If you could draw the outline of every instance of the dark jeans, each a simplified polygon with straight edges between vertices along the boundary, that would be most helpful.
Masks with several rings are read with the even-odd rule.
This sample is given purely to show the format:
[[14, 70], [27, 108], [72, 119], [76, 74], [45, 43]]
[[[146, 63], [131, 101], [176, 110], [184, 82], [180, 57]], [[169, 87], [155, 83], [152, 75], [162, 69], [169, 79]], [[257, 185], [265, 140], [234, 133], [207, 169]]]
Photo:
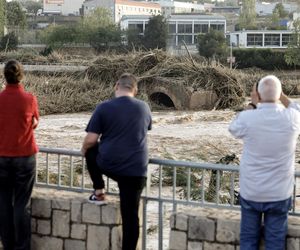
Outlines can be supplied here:
[[122, 176], [106, 173], [98, 166], [97, 167], [96, 157], [98, 153], [98, 146], [95, 146], [87, 151], [86, 156], [87, 167], [89, 171], [93, 184], [93, 189], [100, 189], [104, 188], [103, 174], [116, 181], [118, 184], [120, 195], [120, 201], [122, 221], [123, 240], [122, 241], [122, 250], [135, 250], [136, 248], [139, 236], [139, 217], [138, 215], [140, 198], [142, 191], [146, 183], [146, 177]]
[[31, 218], [28, 210], [29, 202], [31, 195], [35, 177], [35, 172], [36, 160], [34, 155], [29, 157], [0, 157], [0, 232], [0, 236], [5, 250], [30, 250], [31, 232]]
[[241, 211], [241, 223], [240, 246], [240, 250], [258, 250], [262, 231], [262, 219], [264, 222], [264, 227], [265, 249], [268, 250], [284, 250], [286, 238], [288, 222], [288, 212], [291, 206], [291, 198], [285, 200], [273, 202], [257, 202], [246, 200], [240, 197]]

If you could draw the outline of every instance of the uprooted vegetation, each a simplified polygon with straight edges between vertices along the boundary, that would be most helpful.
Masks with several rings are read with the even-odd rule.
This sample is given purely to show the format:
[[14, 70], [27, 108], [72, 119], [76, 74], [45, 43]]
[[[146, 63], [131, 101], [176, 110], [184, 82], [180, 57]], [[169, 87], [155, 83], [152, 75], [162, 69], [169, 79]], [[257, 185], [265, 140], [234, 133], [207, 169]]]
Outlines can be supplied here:
[[132, 73], [139, 77], [139, 84], [150, 84], [155, 82], [170, 83], [181, 85], [197, 90], [201, 89], [214, 91], [218, 97], [217, 109], [232, 108], [241, 105], [244, 100], [244, 89], [235, 76], [233, 72], [219, 65], [211, 66], [204, 62], [201, 62], [190, 57], [176, 57], [167, 55], [165, 52], [158, 50], [147, 52], [134, 53], [124, 56], [119, 55], [109, 57], [103, 56], [94, 61], [94, 64], [88, 68], [86, 72], [89, 78], [106, 83], [115, 82], [122, 72], [127, 72]]
[[[231, 70], [221, 65], [216, 64], [212, 65], [196, 57], [184, 56], [179, 57], [171, 56], [160, 50], [154, 50], [147, 52], [136, 52], [123, 55], [109, 54], [105, 54], [89, 60], [82, 61], [82, 64], [89, 66], [84, 72], [68, 73], [54, 73], [48, 74], [47, 72], [31, 73], [26, 73], [26, 78], [24, 82], [27, 89], [37, 95], [39, 102], [41, 114], [68, 113], [87, 111], [93, 110], [96, 104], [113, 96], [113, 86], [120, 75], [125, 72], [134, 73], [139, 79], [141, 84], [145, 85], [155, 83], [155, 82], [173, 84], [177, 86], [184, 86], [193, 91], [202, 90], [212, 90], [218, 95], [218, 101], [215, 106], [217, 109], [232, 108], [242, 105], [245, 96], [249, 95], [253, 84], [263, 76], [270, 73], [257, 69], [243, 70]], [[78, 64], [82, 57], [66, 55], [55, 53], [49, 58], [31, 54], [27, 51], [22, 53], [12, 52], [5, 54], [0, 54], [0, 60], [4, 61], [18, 55], [17, 59], [24, 63], [29, 62], [40, 64], [55, 62], [70, 64]], [[283, 89], [288, 94], [297, 95], [300, 90], [297, 86], [298, 79], [297, 75], [291, 77], [289, 73], [283, 72], [271, 72], [280, 76], [283, 80]], [[147, 93], [141, 91], [138, 97], [148, 101]]]

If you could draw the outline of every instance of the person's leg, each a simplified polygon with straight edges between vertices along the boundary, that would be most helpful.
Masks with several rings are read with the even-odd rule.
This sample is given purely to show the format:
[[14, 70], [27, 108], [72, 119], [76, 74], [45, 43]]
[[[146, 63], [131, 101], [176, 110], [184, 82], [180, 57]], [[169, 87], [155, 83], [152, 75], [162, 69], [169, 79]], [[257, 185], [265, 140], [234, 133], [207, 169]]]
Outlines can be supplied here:
[[119, 187], [120, 195], [120, 201], [122, 221], [123, 240], [122, 241], [122, 250], [136, 250], [136, 248], [139, 236], [139, 209], [140, 197], [143, 189], [146, 183], [146, 177], [116, 177]]
[[1, 203], [0, 212], [0, 237], [5, 250], [14, 250], [14, 225], [12, 200], [13, 198], [13, 175], [11, 169], [9, 158], [4, 157], [0, 157], [0, 205]]
[[288, 212], [291, 206], [291, 198], [282, 201], [274, 202], [269, 202], [265, 204], [264, 209], [264, 217], [265, 231], [264, 229], [265, 235], [265, 250], [280, 250], [285, 249], [286, 236], [287, 232], [288, 224]]
[[96, 191], [100, 191], [104, 189], [105, 185], [103, 178], [103, 174], [99, 167], [98, 168], [96, 159], [98, 154], [98, 144], [95, 145], [95, 146], [87, 150], [85, 157], [86, 159], [87, 168], [89, 172], [91, 179], [93, 183], [93, 187], [95, 190]]
[[14, 200], [14, 214], [15, 236], [15, 250], [30, 250], [31, 236], [31, 217], [29, 211], [29, 203], [32, 192], [33, 187], [35, 178], [36, 160], [35, 156], [31, 156], [29, 157], [19, 157], [12, 160], [15, 173], [15, 180], [14, 187], [15, 185]]
[[261, 227], [262, 213], [260, 210], [260, 205], [259, 203], [246, 200], [241, 197], [240, 196], [241, 212], [241, 221], [240, 244], [240, 249], [243, 250], [258, 250], [259, 248], [259, 244], [261, 236]]

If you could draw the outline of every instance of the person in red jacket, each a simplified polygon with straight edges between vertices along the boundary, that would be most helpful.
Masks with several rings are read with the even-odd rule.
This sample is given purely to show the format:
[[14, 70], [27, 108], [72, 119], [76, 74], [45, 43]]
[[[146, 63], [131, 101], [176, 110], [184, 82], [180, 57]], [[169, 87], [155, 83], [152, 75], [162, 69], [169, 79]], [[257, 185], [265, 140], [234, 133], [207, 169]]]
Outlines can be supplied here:
[[4, 74], [6, 82], [5, 89], [0, 94], [0, 237], [5, 250], [30, 250], [31, 232], [31, 220], [30, 215], [27, 210], [33, 187], [35, 176], [36, 159], [35, 155], [39, 151], [34, 138], [34, 130], [38, 124], [39, 114], [37, 100], [35, 96], [25, 91], [21, 82], [24, 76], [23, 66], [15, 60], [12, 60], [7, 62], [4, 68]]

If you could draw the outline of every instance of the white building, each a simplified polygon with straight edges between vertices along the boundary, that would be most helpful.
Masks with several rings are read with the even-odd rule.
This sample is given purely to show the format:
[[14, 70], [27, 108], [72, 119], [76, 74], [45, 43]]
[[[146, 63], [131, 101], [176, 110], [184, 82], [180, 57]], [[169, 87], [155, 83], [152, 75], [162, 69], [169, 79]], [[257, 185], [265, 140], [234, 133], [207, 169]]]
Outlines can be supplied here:
[[170, 1], [166, 0], [162, 0], [158, 2], [161, 6], [162, 14], [166, 16], [166, 17], [172, 14], [183, 13], [204, 13], [205, 11], [204, 5], [202, 4], [197, 4], [189, 2]]
[[96, 8], [102, 7], [108, 9], [112, 12], [112, 16], [115, 22], [119, 23], [123, 15], [156, 15], [161, 14], [161, 8], [159, 4], [158, 3], [150, 2], [146, 2], [126, 0], [86, 0], [83, 5], [83, 9], [84, 15], [87, 15]]
[[246, 48], [270, 48], [274, 49], [279, 48], [286, 48], [291, 40], [293, 32], [289, 30], [244, 30], [242, 31], [232, 32], [227, 35], [231, 44], [235, 47]]
[[[183, 40], [187, 45], [195, 45], [197, 41], [197, 37], [199, 33], [207, 33], [211, 29], [222, 31], [225, 36], [226, 28], [226, 21], [225, 17], [221, 16], [208, 15], [184, 14], [180, 14], [176, 15], [171, 15], [166, 19], [168, 24], [169, 29], [169, 33], [168, 46], [180, 46], [183, 44]], [[122, 29], [136, 28], [141, 32], [139, 33], [144, 33], [146, 27], [151, 16], [123, 16], [120, 23]]]
[[69, 15], [80, 15], [80, 10], [84, 1], [85, 0], [43, 0], [43, 13], [46, 14], [56, 14], [68, 16]]

